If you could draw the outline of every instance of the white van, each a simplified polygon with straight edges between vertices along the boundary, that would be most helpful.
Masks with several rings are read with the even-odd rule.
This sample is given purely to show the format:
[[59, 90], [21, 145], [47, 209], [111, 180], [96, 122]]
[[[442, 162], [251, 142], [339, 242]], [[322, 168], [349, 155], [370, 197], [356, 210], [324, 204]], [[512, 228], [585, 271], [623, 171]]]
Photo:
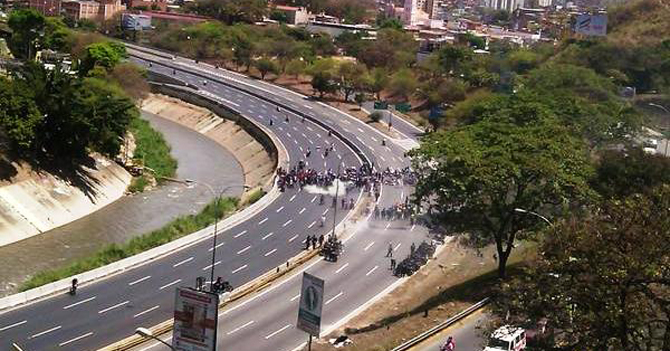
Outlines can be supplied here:
[[522, 328], [506, 325], [499, 328], [491, 334], [488, 345], [483, 351], [519, 351], [526, 348], [526, 334], [524, 329]]

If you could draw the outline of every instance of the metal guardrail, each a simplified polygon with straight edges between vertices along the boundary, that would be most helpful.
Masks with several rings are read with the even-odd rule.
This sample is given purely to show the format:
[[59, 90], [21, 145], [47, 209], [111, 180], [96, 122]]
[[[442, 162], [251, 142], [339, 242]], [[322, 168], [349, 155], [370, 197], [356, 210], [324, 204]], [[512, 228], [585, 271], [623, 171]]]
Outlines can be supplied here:
[[489, 296], [455, 315], [451, 317], [443, 322], [424, 332], [391, 350], [392, 351], [403, 351], [408, 350], [413, 347], [438, 333], [464, 318], [484, 307], [490, 300]]

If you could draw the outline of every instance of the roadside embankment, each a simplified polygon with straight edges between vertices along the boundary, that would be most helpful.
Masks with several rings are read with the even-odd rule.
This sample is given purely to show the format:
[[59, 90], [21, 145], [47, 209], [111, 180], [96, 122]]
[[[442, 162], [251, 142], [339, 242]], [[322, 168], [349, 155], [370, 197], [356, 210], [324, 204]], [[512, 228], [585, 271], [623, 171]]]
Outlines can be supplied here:
[[169, 92], [158, 87], [157, 91], [177, 95], [180, 99], [164, 95], [153, 94], [143, 101], [141, 109], [185, 126], [199, 132], [223, 146], [232, 153], [241, 165], [244, 173], [245, 184], [254, 187], [267, 185], [275, 171], [277, 163], [277, 152], [273, 141], [255, 125], [233, 113], [229, 112], [218, 106], [207, 106], [210, 102], [204, 99], [200, 101], [197, 95], [191, 94], [181, 94], [177, 90]]
[[74, 221], [100, 209], [122, 197], [132, 177], [123, 167], [99, 155], [91, 155], [92, 165], [82, 167], [82, 171], [77, 173], [78, 182], [68, 181], [48, 173], [29, 170], [27, 166], [12, 164], [18, 176], [9, 180], [6, 185], [0, 187], [0, 246], [20, 241]]

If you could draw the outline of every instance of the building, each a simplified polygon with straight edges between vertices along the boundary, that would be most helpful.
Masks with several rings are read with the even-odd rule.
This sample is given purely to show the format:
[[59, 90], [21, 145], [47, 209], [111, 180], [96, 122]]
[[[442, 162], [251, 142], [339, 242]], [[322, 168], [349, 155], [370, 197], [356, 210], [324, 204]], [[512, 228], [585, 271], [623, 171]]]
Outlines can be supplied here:
[[270, 10], [282, 13], [286, 16], [287, 22], [289, 24], [295, 25], [306, 24], [309, 22], [309, 13], [306, 8], [302, 7], [285, 6], [279, 5], [275, 5]]
[[403, 8], [402, 21], [404, 25], [409, 26], [415, 26], [422, 25], [426, 23], [430, 20], [429, 14], [424, 11], [424, 7], [426, 4], [427, 0], [405, 0]]
[[98, 20], [110, 20], [113, 16], [126, 10], [126, 6], [121, 3], [121, 0], [97, 0], [100, 4], [98, 16]]
[[134, 9], [152, 10], [166, 12], [168, 4], [167, 5], [167, 0], [129, 0], [128, 5], [129, 8]]
[[486, 0], [487, 7], [497, 10], [506, 10], [512, 12], [518, 8], [524, 7], [525, 0]]
[[61, 11], [61, 0], [29, 0], [29, 7], [34, 9], [38, 12], [46, 16], [56, 16], [60, 15]]
[[98, 18], [98, 13], [100, 9], [100, 3], [95, 1], [87, 0], [80, 0], [78, 1], [63, 1], [61, 5], [62, 9], [66, 16], [77, 21], [82, 20], [80, 19], [97, 20]]

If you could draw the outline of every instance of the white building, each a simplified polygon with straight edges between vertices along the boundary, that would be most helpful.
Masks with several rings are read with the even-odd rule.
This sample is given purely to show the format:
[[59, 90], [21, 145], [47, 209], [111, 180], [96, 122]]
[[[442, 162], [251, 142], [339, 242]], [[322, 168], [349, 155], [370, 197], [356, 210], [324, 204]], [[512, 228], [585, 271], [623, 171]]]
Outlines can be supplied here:
[[496, 10], [506, 10], [510, 12], [514, 11], [518, 8], [523, 7], [525, 2], [524, 0], [487, 0], [486, 3], [487, 7], [492, 8]]

